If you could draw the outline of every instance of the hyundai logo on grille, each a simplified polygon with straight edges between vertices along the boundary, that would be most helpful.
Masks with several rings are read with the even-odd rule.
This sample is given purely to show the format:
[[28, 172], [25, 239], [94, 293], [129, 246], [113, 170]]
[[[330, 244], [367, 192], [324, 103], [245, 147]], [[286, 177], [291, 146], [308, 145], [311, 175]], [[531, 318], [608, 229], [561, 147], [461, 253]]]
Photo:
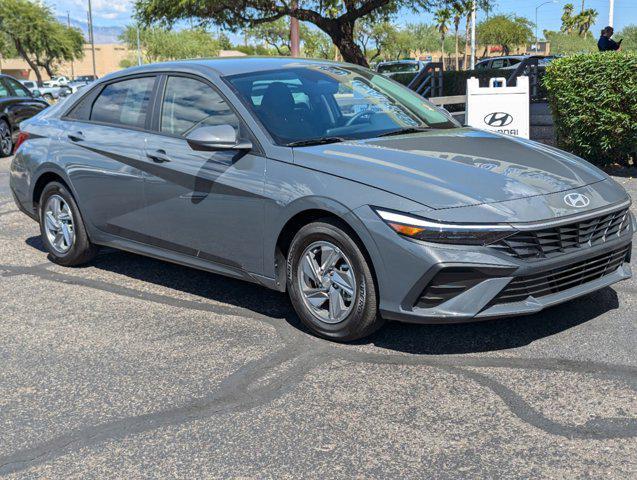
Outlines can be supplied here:
[[590, 199], [585, 195], [578, 193], [570, 193], [564, 196], [564, 202], [568, 205], [575, 208], [584, 208], [590, 204]]
[[503, 112], [494, 112], [487, 114], [484, 118], [484, 123], [490, 126], [495, 127], [503, 127], [508, 125], [513, 122], [513, 118], [510, 114]]

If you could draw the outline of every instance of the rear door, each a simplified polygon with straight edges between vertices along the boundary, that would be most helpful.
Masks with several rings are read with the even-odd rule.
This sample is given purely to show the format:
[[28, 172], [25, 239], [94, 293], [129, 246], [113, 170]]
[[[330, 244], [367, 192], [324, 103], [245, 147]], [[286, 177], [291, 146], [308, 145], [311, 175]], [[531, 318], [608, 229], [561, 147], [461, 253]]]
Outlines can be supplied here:
[[100, 230], [134, 240], [143, 240], [142, 234], [144, 199], [143, 177], [141, 169], [147, 125], [150, 120], [149, 110], [157, 76], [152, 74], [113, 81], [91, 92], [64, 118], [67, 124], [62, 140], [64, 145], [59, 151], [80, 201], [80, 207], [87, 220]]
[[228, 102], [213, 85], [206, 80], [194, 76], [167, 75], [163, 82], [162, 93], [157, 104], [155, 129], [156, 133], [148, 136], [146, 148], [146, 198], [147, 230], [156, 245], [208, 260], [229, 268], [260, 272], [262, 268], [263, 196], [265, 173], [265, 158], [256, 151], [246, 153], [234, 150], [214, 151], [193, 151], [184, 136], [197, 127], [230, 124], [243, 139], [251, 135]]

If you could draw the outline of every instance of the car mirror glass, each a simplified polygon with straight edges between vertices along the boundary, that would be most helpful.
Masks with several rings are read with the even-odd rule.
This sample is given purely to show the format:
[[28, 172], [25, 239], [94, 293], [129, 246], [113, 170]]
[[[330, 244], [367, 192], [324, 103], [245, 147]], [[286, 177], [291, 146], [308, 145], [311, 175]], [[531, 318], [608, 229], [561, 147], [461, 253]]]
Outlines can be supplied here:
[[35, 97], [41, 97], [41, 93], [40, 90], [36, 89], [32, 90], [32, 95]]

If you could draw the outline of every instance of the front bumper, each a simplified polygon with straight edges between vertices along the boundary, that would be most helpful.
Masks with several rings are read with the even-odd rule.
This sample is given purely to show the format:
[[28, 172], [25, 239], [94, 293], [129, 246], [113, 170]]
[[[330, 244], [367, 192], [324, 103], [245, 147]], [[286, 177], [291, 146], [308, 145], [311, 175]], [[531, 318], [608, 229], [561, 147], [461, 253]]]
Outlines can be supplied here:
[[[379, 287], [379, 306], [381, 314], [385, 319], [424, 324], [456, 323], [535, 313], [543, 309], [587, 294], [631, 277], [630, 259], [631, 241], [636, 225], [633, 217], [630, 228], [625, 233], [602, 244], [559, 255], [555, 257], [531, 261], [513, 257], [488, 247], [477, 247], [438, 245], [415, 241], [400, 237], [372, 214], [363, 220], [370, 231], [382, 258], [382, 264], [376, 267]], [[427, 288], [432, 285], [440, 272], [460, 271], [464, 270], [477, 274], [478, 280], [470, 281], [464, 291], [432, 307], [423, 307], [422, 299]], [[531, 295], [504, 302], [498, 297], [507, 292], [507, 288], [515, 290], [518, 283], [566, 270], [568, 277], [564, 282], [566, 287], [545, 289], [536, 296]], [[570, 281], [577, 266], [599, 258], [603, 260], [595, 260], [595, 272], [602, 271], [601, 275], [582, 275], [582, 281]], [[610, 270], [601, 269], [597, 266], [603, 262], [604, 256], [608, 256], [613, 262]]]

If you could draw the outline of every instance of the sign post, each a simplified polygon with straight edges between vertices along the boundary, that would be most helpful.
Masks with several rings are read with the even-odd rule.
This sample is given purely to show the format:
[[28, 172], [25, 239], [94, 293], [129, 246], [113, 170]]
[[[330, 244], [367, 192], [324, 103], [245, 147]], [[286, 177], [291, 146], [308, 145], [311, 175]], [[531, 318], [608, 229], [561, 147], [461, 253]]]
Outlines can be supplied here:
[[467, 125], [477, 128], [525, 138], [529, 138], [530, 126], [529, 77], [525, 76], [517, 77], [517, 86], [507, 87], [505, 78], [491, 78], [488, 87], [480, 87], [478, 79], [473, 77], [467, 80]]

